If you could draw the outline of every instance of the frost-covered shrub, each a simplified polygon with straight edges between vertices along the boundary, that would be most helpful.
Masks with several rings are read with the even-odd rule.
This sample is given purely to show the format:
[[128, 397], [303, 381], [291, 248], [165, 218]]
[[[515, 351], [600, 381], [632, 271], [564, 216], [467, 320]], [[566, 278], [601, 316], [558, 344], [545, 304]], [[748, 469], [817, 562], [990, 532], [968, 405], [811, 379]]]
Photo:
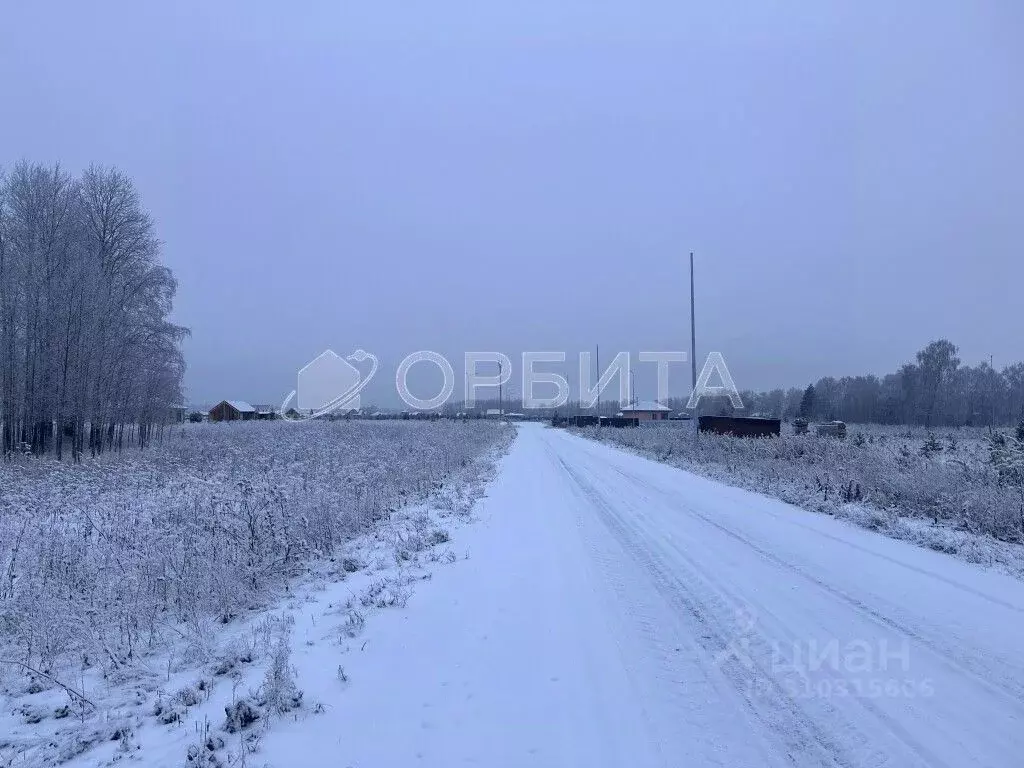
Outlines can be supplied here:
[[365, 608], [382, 608], [395, 607], [404, 608], [412, 594], [412, 590], [408, 585], [408, 581], [402, 578], [389, 578], [374, 580], [364, 589], [359, 598], [361, 605]]
[[304, 693], [296, 687], [295, 676], [290, 663], [291, 645], [290, 640], [293, 621], [289, 616], [289, 620], [280, 622], [270, 661], [261, 690], [261, 703], [274, 714], [283, 714], [299, 707]]
[[224, 739], [214, 735], [209, 735], [200, 743], [190, 745], [186, 753], [186, 765], [190, 767], [195, 766], [199, 768], [223, 768], [224, 764], [218, 752], [224, 748]]
[[258, 704], [246, 697], [244, 697], [225, 707], [225, 720], [224, 729], [229, 733], [236, 733], [248, 727], [260, 719], [261, 713]]
[[0, 463], [0, 658], [13, 658], [49, 674], [62, 667], [102, 667], [107, 673], [132, 666], [138, 658], [161, 647], [167, 633], [191, 638], [199, 656], [210, 636], [213, 621], [226, 622], [265, 601], [311, 558], [332, 555], [337, 547], [403, 506], [424, 500], [443, 484], [451, 485], [477, 458], [510, 439], [510, 429], [490, 422], [343, 422], [190, 424], [170, 430], [144, 451], [105, 455], [73, 466], [52, 460], [14, 459]]
[[166, 725], [181, 722], [185, 715], [185, 707], [181, 702], [174, 699], [168, 699], [158, 698], [154, 705], [152, 713], [158, 720], [161, 723]]

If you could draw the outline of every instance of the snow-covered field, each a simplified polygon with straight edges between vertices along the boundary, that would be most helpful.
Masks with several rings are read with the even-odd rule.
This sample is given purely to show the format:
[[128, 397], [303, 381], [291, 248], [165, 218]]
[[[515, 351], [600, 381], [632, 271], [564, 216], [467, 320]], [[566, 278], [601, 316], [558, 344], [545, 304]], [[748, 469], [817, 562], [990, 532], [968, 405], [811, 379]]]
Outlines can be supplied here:
[[[982, 428], [926, 431], [922, 428], [849, 424], [847, 440], [792, 434], [787, 424], [780, 439], [743, 439], [705, 434], [697, 438], [692, 422], [668, 425], [646, 425], [639, 429], [585, 429], [580, 434], [634, 451], [639, 454], [732, 485], [763, 493], [803, 507], [973, 562], [993, 566], [1024, 579], [1024, 464], [1003, 472], [993, 461], [992, 435]], [[1023, 459], [1024, 447], [1007, 431], [1002, 440]]]
[[[184, 765], [187, 748], [209, 728], [211, 743], [230, 742], [223, 705], [250, 706], [262, 718], [315, 709], [307, 695], [295, 702], [287, 650], [298, 631], [286, 616], [302, 614], [301, 599], [331, 583], [337, 658], [330, 671], [335, 677], [342, 662], [339, 647], [354, 639], [368, 611], [405, 602], [422, 561], [453, 560], [457, 556], [445, 546], [449, 521], [465, 518], [513, 431], [488, 422], [320, 422], [300, 424], [185, 425], [145, 451], [109, 456], [77, 466], [30, 459], [0, 465], [0, 660], [0, 767], [50, 764], [82, 754], [86, 765], [134, 756], [147, 765]], [[244, 755], [243, 740], [211, 750], [210, 766]]]
[[510, 433], [459, 433], [484, 460], [471, 461], [416, 502], [403, 505], [335, 548], [335, 559], [321, 558], [264, 595], [261, 610], [245, 610], [225, 625], [205, 624], [205, 636], [166, 642], [165, 650], [134, 660], [130, 675], [91, 667], [72, 683], [100, 706], [88, 712], [61, 689], [12, 690], [0, 713], [0, 732], [8, 742], [34, 743], [30, 753], [0, 752], [10, 765], [35, 765], [62, 746], [90, 746], [69, 761], [76, 768], [123, 762], [149, 766], [430, 766], [673, 768], [688, 765], [943, 768], [1018, 766], [1024, 747], [1024, 584], [1015, 578], [560, 430], [524, 423], [506, 456], [493, 466]]

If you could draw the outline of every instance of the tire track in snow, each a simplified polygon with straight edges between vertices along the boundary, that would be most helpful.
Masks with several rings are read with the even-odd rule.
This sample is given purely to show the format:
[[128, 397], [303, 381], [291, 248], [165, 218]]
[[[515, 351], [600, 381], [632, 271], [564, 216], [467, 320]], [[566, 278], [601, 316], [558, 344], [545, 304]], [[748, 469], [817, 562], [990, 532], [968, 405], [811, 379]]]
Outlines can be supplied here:
[[[1014, 603], [974, 588], [957, 580], [931, 569], [921, 568], [913, 564], [858, 545], [841, 537], [826, 532], [817, 527], [785, 518], [768, 508], [760, 507], [755, 512], [760, 515], [769, 516], [787, 526], [795, 526], [815, 536], [819, 536], [841, 545], [911, 572], [940, 581], [956, 589], [1016, 613], [1024, 614], [1024, 604]], [[593, 449], [607, 447], [599, 444], [590, 443], [580, 437], [573, 446], [593, 460], [602, 461], [600, 454]], [[736, 499], [755, 492], [738, 487], [729, 486], [722, 486], [723, 494]], [[692, 474], [688, 470], [669, 464], [660, 464], [659, 468]], [[650, 486], [648, 481], [631, 476], [647, 487], [653, 487], [661, 493], [667, 493], [656, 485]], [[701, 475], [691, 475], [702, 482], [711, 483], [716, 482]], [[743, 501], [736, 501], [737, 506], [751, 509], [749, 504]], [[787, 501], [774, 500], [776, 503], [789, 505]], [[616, 472], [625, 473], [620, 467], [615, 467]], [[636, 454], [626, 454], [633, 456], [649, 460]], [[687, 507], [687, 511], [695, 511]]]
[[775, 566], [798, 577], [818, 589], [845, 603], [878, 625], [911, 638], [952, 670], [969, 677], [985, 690], [1005, 698], [1007, 702], [1019, 710], [1024, 722], [1024, 685], [992, 674], [991, 669], [980, 667], [972, 658], [959, 654], [941, 642], [930, 637], [915, 628], [882, 613], [858, 599], [814, 576], [768, 551], [737, 531], [713, 519], [681, 501], [677, 495], [651, 484], [619, 467], [613, 467], [614, 471], [632, 484], [653, 489], [678, 507], [710, 526], [741, 543]]
[[[684, 596], [680, 611], [692, 611], [694, 601], [704, 611], [691, 621], [699, 636], [700, 620], [718, 623], [719, 637], [727, 636], [729, 609], [746, 605], [758, 609], [759, 627], [749, 638], [753, 661], [764, 661], [766, 642], [795, 638], [805, 646], [817, 639], [899, 643], [904, 659], [913, 656], [914, 675], [904, 682], [937, 684], [932, 691], [842, 695], [806, 693], [792, 704], [838, 744], [837, 758], [853, 765], [998, 766], [1015, 764], [1024, 746], [1021, 648], [1014, 638], [1024, 594], [1013, 580], [958, 562], [915, 547], [822, 519], [818, 525], [800, 519], [805, 513], [778, 501], [760, 497], [560, 432], [549, 432], [546, 442], [571, 483], [588, 486], [594, 512], [617, 538], [636, 539], [629, 555], [667, 573], [670, 586]], [[837, 666], [834, 678], [844, 685], [854, 672]], [[888, 667], [872, 662], [870, 682]], [[699, 637], [703, 645], [714, 651], [716, 638]], [[801, 764], [799, 750], [789, 756]]]
[[[868, 698], [855, 696], [843, 699], [843, 704], [851, 702], [874, 718], [924, 766], [948, 766], [927, 745], [912, 735], [896, 721], [880, 709]], [[831, 722], [829, 730], [844, 731], [850, 742], [856, 745], [857, 765], [900, 766], [906, 765], [905, 759], [896, 762], [888, 755], [874, 748], [871, 738], [862, 731], [853, 729], [839, 709], [819, 703]], [[649, 547], [665, 546], [688, 565], [694, 581], [704, 581], [711, 590], [722, 594], [729, 605], [748, 606], [752, 603], [738, 592], [719, 582], [709, 582], [699, 564], [688, 555], [685, 549], [676, 544], [660, 542], [655, 538], [647, 538]], [[801, 639], [780, 617], [763, 602], [756, 602], [758, 623], [767, 629], [775, 640], [785, 638], [795, 644]], [[779, 658], [792, 667], [797, 663], [792, 653], [785, 653], [785, 645], [777, 645], [769, 649], [763, 636], [747, 638], [758, 644], [762, 657], [772, 657], [772, 663], [764, 665], [763, 670], [777, 665]], [[812, 679], [812, 671], [805, 669], [802, 674]], [[828, 683], [830, 679], [825, 675], [818, 680]], [[800, 680], [786, 681], [799, 684]]]
[[[895, 761], [875, 743], [879, 741], [877, 727], [871, 735], [857, 729], [843, 711], [825, 698], [814, 699], [815, 711], [809, 714], [786, 690], [786, 681], [778, 681], [771, 672], [773, 651], [764, 638], [755, 635], [747, 639], [752, 645], [746, 650], [756, 669], [747, 669], [730, 659], [720, 667], [749, 707], [771, 732], [784, 734], [785, 750], [793, 765], [948, 766], [938, 755], [871, 702], [858, 696], [840, 701], [845, 708], [854, 705], [864, 710], [885, 730], [903, 758]], [[595, 473], [594, 468], [570, 463], [557, 456], [564, 471], [584, 492], [609, 527], [634, 558], [655, 573], [657, 586], [667, 600], [692, 616], [700, 629], [695, 634], [706, 655], [715, 656], [728, 648], [727, 614], [749, 604], [743, 596], [712, 580], [682, 547], [664, 541], [663, 532], [643, 525], [646, 515], [634, 509], [627, 520], [597, 487], [611, 469], [621, 474], [620, 468], [604, 462]], [[759, 615], [774, 618], [776, 640], [781, 633], [792, 636], [765, 606], [758, 606]], [[642, 498], [647, 485], [637, 478], [629, 477], [632, 495]], [[705, 583], [705, 594], [698, 594], [692, 585]], [[673, 555], [668, 560], [656, 553], [668, 548]]]
[[[642, 569], [602, 521], [589, 514], [594, 502], [581, 486], [567, 476], [567, 488], [582, 502], [577, 508], [576, 522], [591, 554], [598, 584], [608, 585], [613, 593], [606, 596], [607, 611], [620, 619], [609, 621], [609, 630], [620, 635], [618, 640], [625, 665], [645, 705], [645, 716], [659, 739], [665, 768], [676, 768], [679, 764], [737, 766], [741, 765], [778, 766], [790, 765], [790, 761], [780, 760], [774, 744], [763, 736], [760, 723], [751, 716], [747, 724], [751, 734], [743, 745], [724, 742], [713, 702], [724, 702], [731, 718], [747, 716], [731, 687], [709, 661], [688, 627], [678, 620], [678, 613], [663, 598], [649, 571]], [[638, 650], [622, 638], [622, 618], [640, 634], [643, 646]], [[565, 474], [556, 454], [548, 447], [551, 463]], [[660, 681], [653, 691], [648, 678], [652, 675]], [[648, 667], [653, 656], [653, 673]]]
[[[665, 600], [683, 615], [688, 615], [695, 626], [691, 626], [692, 637], [702, 654], [702, 664], [709, 669], [716, 668], [731, 685], [735, 695], [762, 726], [767, 739], [780, 745], [789, 763], [796, 766], [842, 767], [863, 765], [844, 758], [840, 743], [828, 732], [806, 716], [761, 665], [749, 670], [735, 658], [728, 658], [717, 664], [713, 660], [727, 650], [731, 633], [726, 628], [728, 624], [712, 614], [706, 601], [695, 595], [651, 549], [647, 542], [639, 542], [600, 493], [559, 456], [558, 460], [566, 474], [582, 491], [602, 520], [632, 558], [650, 573], [654, 586]], [[761, 697], [753, 696], [753, 692], [761, 692]]]

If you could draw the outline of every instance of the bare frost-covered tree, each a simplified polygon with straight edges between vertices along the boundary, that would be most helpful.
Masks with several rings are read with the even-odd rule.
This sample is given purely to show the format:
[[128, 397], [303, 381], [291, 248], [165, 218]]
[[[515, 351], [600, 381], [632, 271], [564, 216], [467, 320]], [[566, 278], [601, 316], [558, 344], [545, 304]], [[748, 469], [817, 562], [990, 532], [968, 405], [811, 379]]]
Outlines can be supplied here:
[[119, 171], [93, 166], [76, 179], [58, 165], [49, 167], [22, 161], [0, 179], [0, 396], [3, 450], [6, 455], [23, 447], [36, 454], [53, 450], [61, 458], [68, 450], [76, 457], [147, 440], [154, 427], [163, 423], [170, 406], [180, 403], [183, 362], [179, 343], [188, 331], [168, 321], [176, 286], [172, 275], [160, 262], [160, 244], [131, 180]]

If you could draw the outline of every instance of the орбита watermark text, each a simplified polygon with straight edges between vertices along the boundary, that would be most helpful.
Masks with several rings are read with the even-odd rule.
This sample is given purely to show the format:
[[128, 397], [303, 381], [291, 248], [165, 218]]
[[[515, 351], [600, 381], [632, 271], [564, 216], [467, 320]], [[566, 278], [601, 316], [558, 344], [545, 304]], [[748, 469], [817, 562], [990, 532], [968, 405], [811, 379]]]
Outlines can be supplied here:
[[[404, 357], [396, 367], [394, 379], [397, 394], [411, 410], [432, 411], [441, 408], [459, 392], [466, 408], [474, 408], [481, 390], [491, 391], [510, 384], [519, 390], [519, 400], [524, 409], [557, 409], [574, 400], [583, 409], [594, 408], [600, 400], [614, 400], [624, 405], [637, 400], [633, 387], [633, 373], [639, 365], [655, 367], [656, 380], [655, 402], [662, 403], [669, 397], [671, 365], [688, 362], [686, 351], [640, 351], [635, 360], [629, 352], [617, 352], [602, 370], [598, 370], [596, 357], [588, 351], [579, 352], [573, 362], [565, 351], [526, 351], [514, 362], [506, 353], [491, 351], [466, 351], [461, 359], [462, 375], [461, 388], [452, 361], [434, 350], [419, 350]], [[344, 358], [327, 349], [298, 371], [296, 388], [283, 401], [281, 412], [290, 412], [297, 418], [316, 417], [359, 408], [363, 391], [378, 372], [379, 361], [375, 354], [358, 349]], [[743, 408], [742, 399], [722, 354], [712, 351], [706, 359], [685, 407], [695, 409], [703, 397], [727, 397], [734, 408]], [[410, 373], [418, 366], [431, 366], [441, 373], [441, 386], [433, 393], [414, 394], [409, 384]], [[578, 374], [575, 392], [566, 374], [566, 365], [574, 365]]]

